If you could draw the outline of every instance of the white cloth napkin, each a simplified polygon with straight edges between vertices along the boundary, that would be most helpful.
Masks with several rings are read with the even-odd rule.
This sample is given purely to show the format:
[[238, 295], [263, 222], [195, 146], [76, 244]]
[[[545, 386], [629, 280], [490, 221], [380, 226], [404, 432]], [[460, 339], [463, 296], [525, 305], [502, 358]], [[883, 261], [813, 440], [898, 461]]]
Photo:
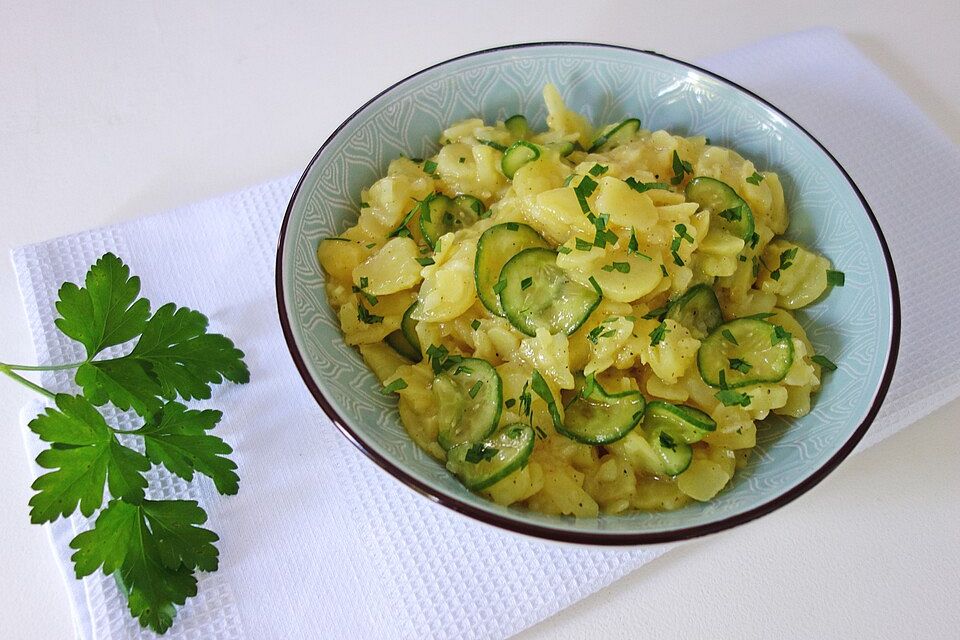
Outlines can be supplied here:
[[[141, 276], [146, 295], [157, 304], [172, 300], [208, 313], [214, 329], [233, 337], [246, 352], [253, 382], [244, 387], [221, 386], [212, 403], [226, 412], [218, 432], [235, 447], [242, 481], [240, 495], [221, 499], [206, 480], [189, 485], [157, 474], [154, 496], [199, 498], [210, 514], [210, 526], [220, 534], [221, 570], [201, 577], [198, 594], [181, 611], [168, 638], [501, 638], [522, 630], [645, 564], [670, 548], [596, 549], [542, 543], [470, 521], [415, 495], [363, 457], [330, 424], [303, 387], [287, 353], [278, 324], [273, 289], [275, 234], [295, 179], [287, 178], [148, 218], [17, 249], [13, 256], [39, 362], [68, 362], [81, 355], [79, 348], [53, 329], [53, 302], [60, 282], [80, 279], [88, 265], [106, 250], [116, 252]], [[905, 96], [846, 40], [830, 30], [814, 30], [773, 39], [705, 61], [703, 65], [747, 86], [784, 109], [820, 139], [852, 174], [876, 212], [892, 249], [902, 290], [903, 339], [897, 371], [884, 408], [860, 448], [868, 447], [960, 394], [960, 323], [946, 320], [960, 315], [956, 296], [937, 295], [937, 288], [952, 275], [951, 251], [959, 230], [956, 216], [928, 186], [934, 166], [938, 181], [960, 179], [960, 153]], [[89, 522], [78, 514], [47, 526], [69, 589], [79, 638], [152, 638], [130, 619], [112, 579], [97, 575], [75, 581], [66, 543]], [[25, 442], [32, 457], [41, 445], [24, 425], [40, 408], [34, 403], [23, 411]], [[50, 375], [44, 382], [67, 388], [69, 374]]]

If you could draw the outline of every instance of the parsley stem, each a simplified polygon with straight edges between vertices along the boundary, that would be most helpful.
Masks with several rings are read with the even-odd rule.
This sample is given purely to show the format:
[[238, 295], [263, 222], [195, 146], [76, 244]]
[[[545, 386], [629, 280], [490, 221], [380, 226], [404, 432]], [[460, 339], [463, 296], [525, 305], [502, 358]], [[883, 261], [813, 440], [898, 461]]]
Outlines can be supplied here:
[[25, 378], [12, 371], [10, 365], [0, 364], [0, 372], [6, 375], [12, 379], [37, 392], [52, 399], [55, 399], [55, 394], [48, 390]]
[[0, 363], [0, 367], [13, 371], [50, 371], [69, 370], [78, 368], [86, 362], [79, 362], [77, 363], [73, 363], [58, 365], [23, 365]]

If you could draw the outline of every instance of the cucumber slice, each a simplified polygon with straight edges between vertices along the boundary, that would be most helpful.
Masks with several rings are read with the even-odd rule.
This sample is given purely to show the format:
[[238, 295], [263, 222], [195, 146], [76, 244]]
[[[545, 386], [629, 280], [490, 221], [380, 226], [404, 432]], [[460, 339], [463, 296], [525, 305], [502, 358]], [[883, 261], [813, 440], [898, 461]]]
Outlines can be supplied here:
[[602, 299], [599, 288], [587, 287], [570, 279], [566, 272], [556, 264], [557, 253], [550, 249], [542, 248], [529, 248], [517, 254], [504, 265], [500, 275], [502, 289], [499, 294], [501, 306], [506, 317], [514, 327], [527, 335], [534, 336], [537, 328], [546, 328], [552, 333], [562, 332], [569, 335], [576, 331], [592, 313]]
[[473, 224], [481, 217], [479, 213], [469, 206], [459, 206], [456, 201], [442, 194], [434, 194], [422, 202], [419, 224], [422, 235], [431, 248], [435, 249], [437, 242], [442, 235]]
[[416, 329], [417, 322], [412, 316], [419, 302], [418, 300], [412, 303], [403, 314], [401, 321], [400, 330], [408, 343], [418, 354], [414, 362], [418, 362], [422, 360], [422, 347]]
[[503, 267], [506, 262], [521, 251], [533, 247], [549, 247], [548, 243], [531, 227], [523, 223], [509, 222], [496, 225], [486, 230], [478, 240], [475, 258], [475, 280], [478, 296], [485, 307], [498, 316], [504, 316], [498, 295], [494, 290]]
[[588, 150], [589, 153], [594, 152], [609, 144], [613, 146], [617, 146], [629, 141], [639, 131], [641, 124], [640, 120], [635, 118], [631, 118], [623, 121], [609, 129], [595, 139]]
[[684, 405], [676, 405], [658, 399], [647, 403], [644, 426], [652, 432], [659, 428], [670, 434], [673, 438], [688, 444], [700, 441], [707, 433], [715, 431], [716, 423], [708, 414], [695, 408]]
[[727, 184], [719, 180], [701, 175], [691, 180], [686, 187], [685, 196], [688, 201], [695, 202], [699, 205], [699, 210], [706, 210], [710, 212], [711, 218], [711, 225], [718, 223], [720, 228], [735, 236], [749, 241], [755, 229], [753, 213], [748, 204]]
[[648, 434], [647, 441], [653, 449], [661, 464], [661, 469], [664, 474], [672, 476], [678, 475], [688, 468], [692, 460], [692, 449], [690, 445], [677, 438], [664, 427], [656, 427]]
[[467, 488], [473, 491], [479, 491], [489, 487], [521, 468], [527, 463], [534, 447], [535, 434], [532, 428], [519, 422], [503, 427], [487, 439], [478, 442], [461, 444], [449, 450], [447, 456], [447, 469], [456, 475]]
[[477, 219], [481, 219], [489, 217], [489, 213], [480, 199], [468, 194], [461, 194], [454, 197], [453, 202], [453, 207], [456, 215], [463, 219], [470, 217]]
[[507, 119], [504, 123], [506, 129], [515, 139], [524, 139], [529, 131], [528, 124], [526, 118], [521, 114], [516, 114]]
[[433, 380], [433, 392], [438, 404], [439, 443], [446, 451], [459, 444], [477, 442], [488, 436], [497, 427], [502, 409], [502, 384], [500, 376], [487, 361], [476, 358], [464, 358], [447, 372], [441, 373]]
[[[628, 434], [640, 421], [644, 414], [645, 400], [639, 391], [627, 391], [611, 394], [607, 393], [597, 381], [589, 382], [579, 390], [573, 401], [565, 411], [562, 428], [556, 429], [559, 433], [584, 444], [603, 445], [615, 442]], [[588, 395], [584, 397], [584, 389], [588, 389]]]
[[785, 377], [793, 362], [794, 352], [792, 339], [781, 327], [756, 318], [742, 318], [717, 326], [702, 342], [697, 355], [697, 362], [701, 377], [706, 384], [716, 388], [735, 388], [765, 382], [778, 382]]
[[422, 360], [422, 354], [411, 345], [401, 330], [396, 330], [387, 335], [384, 341], [400, 355], [413, 362], [418, 362]]
[[501, 163], [501, 167], [502, 171], [507, 178], [512, 179], [517, 171], [523, 166], [533, 161], [537, 160], [540, 156], [540, 149], [532, 143], [522, 140], [518, 140], [509, 147], [504, 153]]
[[691, 288], [681, 296], [669, 303], [665, 319], [673, 319], [688, 329], [695, 338], [702, 340], [717, 326], [723, 323], [723, 318], [717, 297], [711, 286], [704, 284], [698, 284]]

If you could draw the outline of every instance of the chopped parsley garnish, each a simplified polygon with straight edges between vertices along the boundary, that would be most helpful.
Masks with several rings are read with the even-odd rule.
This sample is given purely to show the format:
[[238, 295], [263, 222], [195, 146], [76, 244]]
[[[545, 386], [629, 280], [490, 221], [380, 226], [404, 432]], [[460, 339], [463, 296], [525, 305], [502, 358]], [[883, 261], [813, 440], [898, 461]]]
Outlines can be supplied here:
[[674, 176], [670, 182], [674, 185], [678, 185], [683, 181], [685, 174], [693, 174], [693, 169], [691, 163], [688, 161], [681, 160], [676, 149], [673, 153], [672, 162], [672, 167], [674, 172]]
[[423, 168], [424, 172], [430, 175], [435, 175], [437, 168], [437, 163], [431, 160], [424, 162]]
[[366, 202], [362, 200], [359, 206], [360, 209], [368, 208], [370, 207], [369, 203]]
[[479, 319], [474, 319], [471, 323], [471, 329], [476, 330], [480, 328], [481, 324]]
[[635, 228], [631, 227], [631, 235], [628, 244], [628, 253], [635, 255], [649, 261], [653, 261], [651, 257], [639, 251], [639, 245], [635, 230]]
[[742, 205], [737, 205], [737, 206], [726, 209], [718, 213], [719, 217], [727, 220], [733, 222], [741, 220], [742, 216]]
[[534, 392], [543, 399], [547, 406], [555, 427], [562, 428], [562, 420], [551, 390], [543, 377], [538, 370], [534, 369], [531, 381], [531, 387]]
[[684, 266], [684, 263], [685, 264], [683, 260], [675, 250], [671, 251], [671, 255], [675, 264], [678, 266]]
[[602, 295], [602, 290], [599, 284], [593, 275], [588, 278], [590, 283], [598, 294]]
[[779, 343], [784, 341], [788, 341], [792, 339], [792, 334], [779, 325], [774, 325], [774, 335], [772, 338], [772, 345], [774, 346]]
[[468, 449], [465, 455], [465, 461], [469, 463], [476, 464], [484, 461], [488, 461], [495, 457], [499, 451], [498, 449], [490, 446], [483, 442], [476, 442]]
[[619, 239], [617, 235], [606, 227], [609, 218], [609, 214], [602, 214], [599, 216], [592, 216], [592, 214], [588, 214], [596, 229], [593, 245], [600, 248], [605, 247], [607, 243], [611, 244], [615, 244]]
[[694, 242], [694, 238], [687, 233], [687, 228], [685, 224], [680, 223], [675, 225], [674, 229], [678, 236], [682, 239], [692, 243]]
[[403, 389], [406, 389], [408, 386], [407, 382], [402, 378], [398, 378], [392, 382], [388, 385], [384, 386], [381, 390], [381, 394], [387, 395], [391, 394]]
[[741, 262], [746, 262], [747, 259], [746, 256], [742, 255], [738, 255], [738, 260]]
[[591, 330], [587, 336], [588, 340], [594, 344], [597, 344], [599, 339], [610, 337], [616, 335], [616, 329], [608, 329], [601, 324]]
[[729, 360], [729, 365], [731, 369], [738, 371], [745, 374], [749, 372], [752, 367], [748, 362], [739, 358], [733, 358]]
[[505, 407], [509, 409], [513, 407], [516, 403], [516, 399], [512, 398], [510, 398], [505, 401]]
[[464, 157], [460, 157], [458, 160], [459, 163], [461, 164], [465, 163], [466, 158]]
[[624, 182], [634, 190], [640, 193], [650, 190], [658, 189], [659, 190], [669, 190], [669, 187], [666, 183], [658, 182], [643, 183], [639, 182], [633, 177], [627, 177]]
[[526, 381], [522, 389], [518, 399], [519, 400], [520, 410], [522, 414], [532, 418], [532, 396], [529, 389], [530, 382]]
[[827, 284], [830, 286], [843, 287], [845, 283], [845, 276], [844, 272], [835, 270], [827, 270], [826, 273]]
[[650, 311], [641, 317], [644, 319], [659, 319], [665, 314], [667, 310], [666, 306], [660, 307]]
[[617, 271], [617, 272], [625, 274], [630, 272], [630, 264], [626, 262], [619, 262], [615, 261], [610, 264], [602, 266], [602, 271], [610, 272]]
[[421, 257], [415, 259], [421, 266], [429, 266], [435, 264], [435, 260], [431, 257]]
[[476, 397], [477, 394], [480, 390], [483, 385], [483, 380], [479, 380], [471, 386], [468, 392], [471, 399]]
[[366, 291], [365, 290], [369, 282], [367, 277], [360, 277], [359, 282], [359, 287], [355, 286], [351, 287], [353, 292], [362, 294], [371, 305], [375, 305], [379, 302], [377, 296]]
[[579, 183], [574, 189], [577, 199], [584, 214], [590, 214], [590, 208], [587, 199], [593, 193], [597, 186], [597, 182], [588, 175], [582, 177]]
[[822, 355], [817, 354], [810, 359], [815, 363], [819, 365], [824, 369], [828, 371], [835, 371], [838, 366], [826, 357]]
[[569, 247], [565, 246], [562, 246], [558, 247], [558, 252], [565, 255], [571, 253], [572, 251], [573, 250]]
[[751, 236], [749, 241], [751, 249], [757, 248], [756, 247], [759, 241], [760, 237], [758, 233], [754, 232]]
[[725, 406], [739, 406], [746, 407], [751, 404], [751, 399], [749, 395], [743, 392], [739, 392], [734, 390], [725, 389], [716, 393], [714, 397], [718, 400]]
[[660, 267], [663, 277], [669, 277], [668, 271], [667, 270], [665, 266], [661, 263]]
[[752, 175], [746, 178], [746, 181], [754, 185], [759, 185], [764, 178], [762, 175], [755, 171]]
[[375, 247], [377, 243], [376, 242], [372, 242], [365, 245], [365, 248], [370, 249], [374, 248]]
[[[431, 344], [427, 349], [426, 353], [432, 368], [435, 374], [439, 374], [452, 368], [458, 365], [463, 361], [463, 357], [459, 355], [451, 355], [446, 347], [441, 345], [439, 346]], [[464, 372], [470, 373], [468, 368], [464, 367], [460, 367], [455, 373]]]
[[650, 346], [656, 346], [662, 341], [670, 330], [666, 327], [665, 322], [662, 321], [648, 334], [651, 339]]
[[427, 205], [433, 198], [436, 194], [431, 194], [422, 200], [417, 202], [405, 216], [399, 225], [392, 231], [388, 235], [388, 237], [410, 237], [410, 230], [406, 227], [418, 210], [422, 210], [426, 211], [429, 217], [429, 208]]
[[752, 259], [752, 277], [754, 278], [758, 277], [760, 264], [758, 259], [755, 255]]
[[677, 447], [677, 443], [667, 432], [661, 431], [659, 435], [659, 442], [662, 447], [675, 451]]
[[507, 280], [500, 280], [493, 285], [493, 291], [498, 294], [502, 292], [506, 288], [507, 284]]
[[586, 376], [585, 380], [584, 385], [581, 391], [581, 397], [586, 399], [590, 397], [594, 391], [596, 387], [596, 381], [594, 373], [591, 373]]
[[575, 240], [575, 246], [577, 250], [584, 251], [589, 251], [593, 248], [593, 244], [584, 240], [578, 237]]
[[596, 164], [589, 170], [589, 174], [596, 177], [602, 175], [608, 171], [608, 167], [600, 164]]
[[721, 332], [721, 336], [729, 342], [735, 345], [739, 346], [738, 341], [729, 329], [723, 329]]
[[528, 277], [521, 280], [521, 290], [525, 290], [533, 285], [533, 281], [532, 277]]
[[798, 251], [798, 246], [784, 251], [780, 253], [780, 262], [779, 266], [776, 270], [772, 271], [770, 275], [773, 280], [777, 281], [780, 279], [781, 273], [789, 268], [793, 263]]
[[497, 150], [497, 151], [504, 152], [507, 150], [507, 147], [501, 144], [491, 140], [480, 139], [476, 140], [481, 144], [488, 146]]
[[510, 222], [506, 223], [506, 228], [511, 231], [515, 231], [519, 230], [519, 223], [513, 222]]
[[747, 319], [764, 320], [771, 317], [775, 316], [776, 314], [772, 312], [762, 312], [755, 314], [744, 316], [738, 319]]
[[358, 320], [365, 324], [375, 324], [382, 323], [384, 318], [381, 316], [372, 314], [366, 309], [361, 300], [358, 304]]

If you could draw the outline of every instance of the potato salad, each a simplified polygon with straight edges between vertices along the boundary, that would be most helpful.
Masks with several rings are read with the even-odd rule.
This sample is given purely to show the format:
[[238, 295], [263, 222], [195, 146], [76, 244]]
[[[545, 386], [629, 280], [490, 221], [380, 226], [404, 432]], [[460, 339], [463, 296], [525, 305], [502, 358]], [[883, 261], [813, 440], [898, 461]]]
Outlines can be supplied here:
[[554, 85], [545, 87], [546, 130], [534, 132], [522, 114], [490, 125], [477, 118], [454, 123], [440, 134], [438, 153], [426, 159], [396, 158], [384, 176], [362, 191], [357, 224], [319, 243], [318, 260], [325, 273], [325, 287], [348, 344], [356, 346], [388, 394], [397, 394], [399, 417], [413, 440], [473, 491], [499, 504], [580, 518], [639, 510], [673, 509], [717, 496], [747, 462], [768, 414], [806, 415], [823, 374], [836, 366], [815, 351], [792, 311], [810, 304], [844, 279], [825, 257], [784, 237], [790, 222], [779, 177], [710, 139], [646, 130], [635, 117], [596, 128], [585, 117], [567, 108]]

